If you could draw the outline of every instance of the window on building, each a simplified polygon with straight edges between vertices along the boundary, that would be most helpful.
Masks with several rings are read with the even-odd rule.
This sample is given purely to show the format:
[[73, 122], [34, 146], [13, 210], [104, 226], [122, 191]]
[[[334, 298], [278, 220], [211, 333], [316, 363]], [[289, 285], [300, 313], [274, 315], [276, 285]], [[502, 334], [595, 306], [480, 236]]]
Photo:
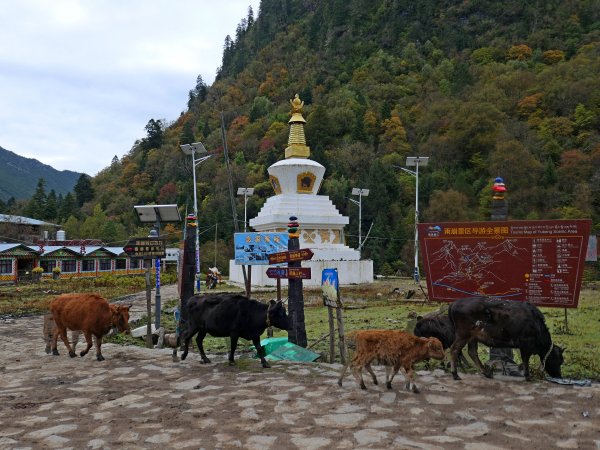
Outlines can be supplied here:
[[57, 262], [56, 260], [51, 259], [49, 260], [40, 260], [39, 266], [43, 268], [45, 274], [46, 273], [51, 273], [55, 266], [56, 266]]
[[99, 262], [99, 270], [102, 271], [109, 271], [112, 269], [111, 264], [111, 260], [109, 259], [100, 259]]
[[64, 273], [73, 273], [77, 271], [77, 261], [74, 259], [71, 259], [67, 260], [62, 260], [61, 263], [62, 266], [61, 271]]
[[0, 259], [0, 274], [12, 274], [13, 270], [13, 264], [12, 259]]
[[118, 270], [125, 270], [126, 268], [126, 261], [128, 261], [124, 258], [120, 258], [115, 260], [115, 269]]
[[139, 269], [140, 267], [140, 261], [142, 260], [136, 259], [130, 259], [129, 264], [130, 269]]
[[96, 270], [95, 267], [95, 260], [93, 259], [84, 259], [82, 262], [82, 272], [92, 272]]

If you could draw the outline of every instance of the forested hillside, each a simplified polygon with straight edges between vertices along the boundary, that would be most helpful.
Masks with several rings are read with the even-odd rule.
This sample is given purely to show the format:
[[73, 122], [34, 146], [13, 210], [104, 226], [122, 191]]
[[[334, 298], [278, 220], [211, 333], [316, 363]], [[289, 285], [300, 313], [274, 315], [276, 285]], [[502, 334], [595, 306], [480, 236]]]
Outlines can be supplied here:
[[[289, 101], [297, 92], [305, 103], [306, 135], [312, 158], [327, 168], [321, 193], [329, 196], [344, 215], [350, 216], [347, 244], [357, 247], [358, 208], [347, 199], [353, 186], [372, 190], [362, 204], [363, 230], [374, 224], [362, 256], [374, 259], [376, 273], [410, 272], [414, 214], [415, 179], [399, 169], [408, 155], [430, 156], [430, 164], [420, 172], [420, 208], [422, 221], [489, 219], [493, 178], [503, 176], [508, 188], [509, 216], [515, 219], [562, 218], [592, 218], [598, 234], [600, 221], [600, 1], [537, 1], [329, 0], [262, 0], [257, 16], [251, 9], [238, 27], [236, 35], [225, 39], [222, 64], [215, 82], [208, 87], [199, 76], [180, 117], [170, 124], [151, 118], [146, 127], [147, 135], [139, 140], [125, 157], [115, 161], [92, 180], [94, 196], [65, 225], [69, 236], [98, 237], [104, 228], [84, 226], [86, 221], [111, 219], [113, 240], [135, 234], [134, 203], [176, 203], [191, 210], [193, 198], [191, 158], [182, 154], [179, 145], [199, 141], [215, 156], [197, 167], [202, 255], [212, 266], [216, 223], [218, 264], [222, 269], [232, 253], [233, 226], [221, 127], [221, 116], [225, 124], [234, 187], [254, 187], [257, 194], [248, 200], [248, 217], [254, 217], [271, 194], [266, 167], [283, 157], [288, 135]], [[238, 216], [243, 217], [243, 203], [238, 197]]]
[[10, 151], [0, 147], [0, 208], [4, 207], [5, 202], [11, 201], [14, 202], [20, 199], [28, 199], [34, 194], [39, 178], [44, 178], [46, 186], [49, 191], [54, 190], [57, 195], [66, 194], [72, 190], [77, 180], [81, 174], [76, 172], [66, 170], [60, 171], [35, 159], [22, 157]]

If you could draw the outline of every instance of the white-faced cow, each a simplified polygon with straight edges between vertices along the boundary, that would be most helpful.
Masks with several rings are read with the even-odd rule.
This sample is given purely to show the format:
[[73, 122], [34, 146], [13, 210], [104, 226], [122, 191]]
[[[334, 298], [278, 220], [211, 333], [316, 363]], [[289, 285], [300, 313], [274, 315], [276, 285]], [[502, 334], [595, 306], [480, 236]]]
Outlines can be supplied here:
[[454, 379], [459, 380], [457, 372], [457, 359], [463, 347], [468, 343], [468, 352], [474, 362], [485, 376], [491, 378], [493, 374], [491, 368], [484, 368], [479, 358], [476, 344], [480, 342], [490, 347], [519, 348], [521, 355], [526, 379], [531, 380], [529, 365], [530, 356], [535, 354], [539, 356], [545, 370], [550, 376], [561, 378], [561, 366], [564, 361], [562, 356], [563, 350], [553, 343], [543, 315], [537, 307], [527, 302], [509, 301], [477, 297], [456, 300], [450, 307], [448, 314], [455, 331], [455, 340], [451, 347], [451, 368]]
[[269, 325], [285, 330], [289, 329], [289, 322], [286, 310], [281, 301], [272, 300], [267, 304], [251, 299], [239, 294], [222, 293], [191, 297], [187, 302], [182, 334], [183, 352], [180, 359], [184, 360], [187, 356], [190, 339], [197, 333], [196, 342], [203, 363], [210, 363], [203, 350], [203, 340], [207, 333], [215, 337], [231, 337], [231, 347], [229, 355], [229, 364], [234, 365], [234, 354], [237, 346], [238, 338], [251, 340], [256, 348], [264, 369], [270, 367], [265, 358], [265, 352], [260, 343], [260, 337]]
[[115, 327], [119, 331], [129, 333], [129, 306], [109, 304], [104, 298], [97, 294], [62, 294], [55, 298], [49, 306], [56, 325], [52, 343], [52, 355], [59, 355], [57, 348], [57, 338], [61, 337], [71, 357], [75, 357], [76, 355], [67, 338], [67, 329], [74, 330], [82, 330], [88, 346], [80, 353], [81, 357], [85, 356], [93, 345], [92, 335], [96, 338], [96, 356], [98, 361], [105, 360], [101, 353], [102, 337]]

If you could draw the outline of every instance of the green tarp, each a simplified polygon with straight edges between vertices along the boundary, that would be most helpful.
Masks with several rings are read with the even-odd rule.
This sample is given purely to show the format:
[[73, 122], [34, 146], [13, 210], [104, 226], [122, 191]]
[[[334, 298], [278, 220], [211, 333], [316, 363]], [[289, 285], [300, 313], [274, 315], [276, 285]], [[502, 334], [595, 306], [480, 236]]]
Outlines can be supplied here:
[[266, 355], [266, 359], [274, 361], [279, 360], [286, 360], [304, 362], [312, 362], [319, 358], [321, 355], [296, 345], [288, 341], [287, 337], [281, 337], [279, 338], [268, 338], [261, 341], [261, 346], [265, 347]]

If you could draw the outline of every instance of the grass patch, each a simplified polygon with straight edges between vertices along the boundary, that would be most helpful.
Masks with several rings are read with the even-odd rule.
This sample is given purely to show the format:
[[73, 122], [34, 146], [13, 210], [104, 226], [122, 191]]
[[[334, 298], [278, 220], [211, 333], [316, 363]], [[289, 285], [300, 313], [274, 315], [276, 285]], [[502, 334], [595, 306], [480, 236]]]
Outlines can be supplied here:
[[[554, 341], [559, 345], [566, 348], [563, 377], [600, 379], [600, 297], [598, 284], [586, 283], [582, 288], [578, 308], [567, 310], [567, 328], [564, 322], [564, 308], [541, 308]], [[346, 332], [358, 329], [407, 329], [411, 315], [434, 311], [440, 305], [433, 303], [407, 301], [401, 293], [415, 288], [413, 282], [405, 279], [387, 280], [365, 286], [341, 287], [341, 295], [346, 307], [343, 311]], [[48, 304], [57, 294], [65, 292], [98, 292], [108, 300], [145, 290], [144, 277], [114, 277], [72, 280], [45, 280], [40, 283], [23, 286], [0, 286], [0, 315], [14, 315], [37, 314], [47, 312]], [[304, 291], [305, 321], [309, 346], [329, 332], [327, 308], [323, 306], [320, 289], [307, 287]], [[176, 326], [172, 309], [178, 305], [178, 299], [163, 298], [161, 324], [170, 333], [175, 332]], [[206, 353], [227, 354], [229, 346], [228, 339], [208, 336], [203, 340]], [[145, 339], [121, 334], [105, 339], [116, 344], [145, 346]], [[326, 356], [329, 352], [329, 340], [325, 338], [310, 349]], [[277, 296], [273, 289], [254, 293], [251, 297], [266, 301]], [[251, 342], [239, 339], [236, 362], [240, 353], [250, 351]], [[215, 291], [209, 292], [242, 291], [238, 288], [223, 284]], [[488, 350], [486, 346], [479, 345], [481, 361], [487, 360]], [[147, 316], [130, 325], [132, 329], [147, 324]], [[539, 358], [535, 356], [530, 361], [532, 369], [539, 365]], [[275, 330], [274, 337], [287, 337], [287, 332]], [[418, 291], [410, 300], [423, 300], [423, 295]], [[520, 357], [517, 350], [514, 356], [518, 363]], [[192, 357], [198, 358], [195, 348]]]

